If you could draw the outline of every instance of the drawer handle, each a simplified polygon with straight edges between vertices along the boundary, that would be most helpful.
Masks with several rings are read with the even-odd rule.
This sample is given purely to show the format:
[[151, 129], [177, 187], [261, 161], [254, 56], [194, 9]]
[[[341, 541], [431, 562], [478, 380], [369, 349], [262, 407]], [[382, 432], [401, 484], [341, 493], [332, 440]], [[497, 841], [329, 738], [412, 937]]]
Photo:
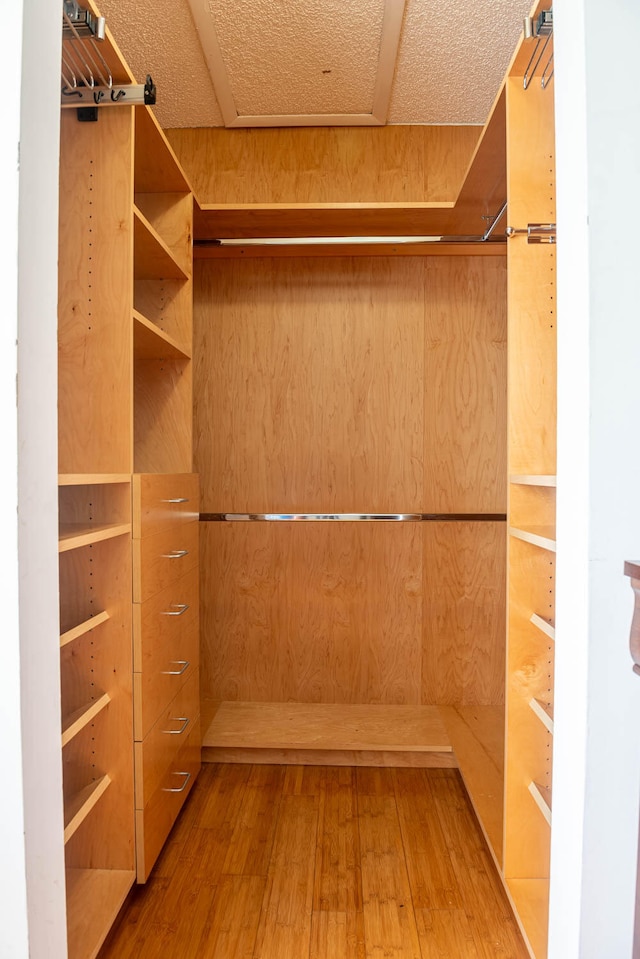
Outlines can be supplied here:
[[173, 610], [162, 611], [161, 615], [176, 616], [181, 616], [190, 608], [188, 604], [173, 604], [171, 605], [176, 608]]
[[162, 503], [173, 504], [180, 504], [189, 502], [189, 498], [181, 497], [172, 498], [161, 500]]
[[163, 730], [162, 732], [166, 734], [175, 735], [180, 735], [184, 732], [188, 725], [190, 721], [190, 719], [186, 717], [175, 717], [170, 721], [182, 722], [181, 728], [177, 730]]
[[179, 793], [183, 792], [186, 788], [191, 778], [191, 772], [185, 771], [176, 771], [171, 774], [173, 775], [186, 777], [183, 783], [180, 787], [173, 788], [169, 787], [163, 787], [163, 791], [174, 793]]
[[189, 554], [189, 550], [174, 550], [167, 554], [162, 554], [162, 558], [173, 559], [181, 558]]
[[174, 675], [178, 676], [183, 674], [190, 665], [190, 661], [172, 661], [172, 665], [180, 665], [182, 668], [176, 671], [163, 671], [163, 675]]

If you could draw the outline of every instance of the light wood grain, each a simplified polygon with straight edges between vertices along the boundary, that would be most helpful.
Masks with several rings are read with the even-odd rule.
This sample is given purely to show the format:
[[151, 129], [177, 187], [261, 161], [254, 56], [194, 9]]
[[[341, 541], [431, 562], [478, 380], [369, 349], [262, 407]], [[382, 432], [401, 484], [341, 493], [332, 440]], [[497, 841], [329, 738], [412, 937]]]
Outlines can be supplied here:
[[[153, 278], [134, 281], [134, 307], [154, 328], [158, 327], [168, 338], [170, 342], [175, 342], [180, 351], [186, 356], [191, 357], [192, 329], [191, 319], [192, 301], [192, 284], [183, 280], [164, 278]], [[136, 353], [140, 356], [135, 340]]]
[[422, 300], [423, 262], [412, 258], [396, 260], [268, 260], [208, 262], [198, 270], [194, 305], [195, 405], [195, 461], [202, 478], [202, 507], [212, 511], [407, 511], [420, 501], [422, 478], [423, 305]]
[[191, 674], [168, 705], [142, 742], [135, 742], [135, 800], [137, 809], [143, 809], [157, 788], [184, 742], [191, 736], [192, 730], [199, 717], [199, 677], [197, 668]]
[[162, 531], [177, 530], [183, 523], [192, 523], [198, 520], [199, 512], [199, 500], [198, 475], [191, 473], [163, 474], [138, 473], [132, 476], [133, 508], [133, 538], [139, 538], [154, 535]]
[[195, 522], [177, 524], [175, 529], [164, 530], [141, 539], [133, 539], [133, 602], [143, 602], [167, 587], [199, 563], [199, 524]]
[[451, 751], [443, 752], [430, 751], [422, 752], [413, 751], [359, 750], [326, 750], [280, 749], [203, 746], [202, 759], [206, 763], [285, 765], [408, 768], [457, 768], [457, 760]]
[[549, 881], [545, 879], [523, 879], [509, 879], [508, 888], [516, 909], [521, 928], [531, 948], [532, 954], [538, 959], [546, 959], [547, 955], [548, 922], [549, 908]]
[[110, 696], [106, 693], [102, 693], [98, 698], [63, 718], [62, 727], [62, 746], [65, 746], [110, 703]]
[[479, 127], [389, 126], [380, 129], [322, 128], [229, 131], [217, 128], [167, 131], [167, 135], [194, 185], [195, 192], [202, 203], [296, 203], [438, 201], [454, 200], [480, 133]]
[[137, 359], [189, 359], [191, 355], [190, 347], [185, 348], [159, 327], [149, 320], [142, 314], [134, 310], [134, 354]]
[[430, 512], [505, 512], [506, 506], [506, 270], [504, 262], [493, 258], [441, 258], [425, 259], [424, 474], [423, 510]]
[[244, 523], [202, 523], [202, 697], [221, 700], [416, 704], [420, 702], [422, 543], [420, 524]]
[[194, 785], [200, 766], [200, 734], [198, 717], [191, 726], [191, 731], [172, 761], [170, 766], [162, 778], [160, 784], [145, 804], [144, 810], [136, 809], [136, 857], [138, 882], [145, 882], [152, 867], [180, 810]]
[[[135, 211], [140, 211], [166, 245], [185, 276], [190, 277], [192, 273], [192, 233], [193, 201], [192, 194], [183, 192], [175, 193], [138, 192], [136, 189], [135, 198]], [[142, 275], [136, 262], [136, 276], [141, 279]], [[163, 277], [165, 272], [160, 272], [158, 276]]]
[[136, 193], [191, 192], [191, 188], [181, 167], [173, 149], [152, 110], [146, 106], [137, 106], [134, 111], [135, 121], [135, 177], [134, 181]]
[[134, 604], [133, 611], [134, 715], [134, 738], [139, 741], [144, 738], [163, 710], [172, 700], [189, 676], [198, 666], [198, 568], [195, 567], [165, 589], [141, 604]]
[[[521, 235], [508, 241], [509, 357], [510, 394], [509, 431], [510, 445], [509, 472], [517, 474], [556, 474], [556, 340], [555, 245], [530, 245]], [[553, 99], [535, 83], [524, 91], [521, 79], [507, 80], [507, 118], [509, 145], [509, 225], [518, 228], [533, 223], [555, 223], [555, 179]]]
[[[363, 959], [367, 956], [398, 955], [405, 959], [495, 959], [496, 955], [524, 959], [527, 953], [456, 772], [444, 770], [323, 769], [206, 765], [165, 850], [145, 887], [131, 899], [104, 950], [103, 959], [154, 959], [159, 955], [214, 959], [278, 959], [282, 956], [310, 956], [314, 959]], [[433, 857], [419, 835], [423, 824], [439, 853]], [[419, 906], [425, 900], [442, 906], [436, 910]]]
[[437, 707], [284, 703], [257, 703], [223, 702], [204, 738], [205, 746], [286, 749], [352, 750], [418, 752], [451, 752], [451, 747]]
[[424, 552], [422, 699], [423, 704], [458, 705], [496, 705], [504, 700], [504, 639], [506, 532], [504, 522], [437, 522], [423, 524]]
[[131, 200], [133, 184], [133, 138], [132, 111], [116, 110], [104, 114], [102, 123], [78, 125], [74, 111], [64, 111], [61, 120], [60, 203], [58, 340], [59, 346], [59, 471], [63, 473], [131, 473], [131, 309], [132, 241]]
[[111, 783], [110, 777], [106, 774], [98, 779], [89, 783], [65, 803], [64, 818], [65, 823], [64, 834], [64, 842], [68, 842], [89, 815], [104, 794]]
[[188, 280], [190, 275], [185, 268], [184, 256], [174, 251], [168, 244], [152, 223], [138, 207], [134, 206], [134, 275], [136, 280], [166, 278], [171, 279]]
[[109, 619], [109, 615], [106, 611], [96, 612], [95, 615], [62, 633], [60, 639], [60, 645], [62, 647], [75, 640], [86, 633], [96, 628]]
[[497, 863], [501, 866], [503, 845], [504, 765], [505, 713], [503, 706], [441, 706], [440, 712], [451, 740], [458, 765], [478, 820]]
[[134, 441], [135, 445], [134, 462], [136, 472], [178, 473], [190, 471], [192, 467], [191, 439], [192, 431], [192, 397], [191, 364], [190, 360], [153, 360], [141, 359], [135, 361], [134, 384], [134, 404], [135, 408]]
[[134, 882], [135, 876], [134, 870], [90, 869], [68, 868], [66, 872], [67, 918], [67, 931], [69, 956], [85, 959], [95, 959], [108, 931], [112, 925]]
[[371, 256], [375, 257], [404, 256], [436, 257], [440, 256], [455, 257], [492, 257], [505, 259], [507, 251], [506, 242], [451, 242], [441, 241], [391, 242], [390, 236], [390, 242], [362, 243], [348, 241], [336, 244], [312, 243], [296, 244], [295, 240], [290, 243], [273, 245], [267, 244], [250, 244], [235, 246], [213, 243], [205, 241], [198, 243], [194, 246], [194, 259], [223, 259], [282, 258], [321, 257], [325, 258], [338, 257]]

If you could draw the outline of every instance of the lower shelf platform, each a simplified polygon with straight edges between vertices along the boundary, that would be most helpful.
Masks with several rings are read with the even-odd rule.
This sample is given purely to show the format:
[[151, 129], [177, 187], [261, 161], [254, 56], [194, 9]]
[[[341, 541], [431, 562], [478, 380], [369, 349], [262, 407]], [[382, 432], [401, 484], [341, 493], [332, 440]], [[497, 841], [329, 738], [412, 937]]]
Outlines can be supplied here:
[[504, 706], [446, 706], [439, 709], [451, 740], [463, 780], [474, 809], [499, 869], [502, 869], [503, 849], [504, 766], [504, 743], [505, 721]]
[[95, 959], [118, 913], [135, 881], [135, 872], [127, 870], [90, 869], [68, 868], [66, 872], [68, 959]]
[[548, 922], [549, 912], [549, 881], [545, 879], [518, 879], [510, 878], [506, 880], [506, 888], [513, 902], [517, 919], [531, 953], [538, 959], [546, 959], [547, 955]]
[[324, 765], [443, 767], [457, 767], [451, 743], [437, 707], [394, 705], [376, 705], [224, 702], [220, 704], [203, 734], [203, 762], [231, 762]]

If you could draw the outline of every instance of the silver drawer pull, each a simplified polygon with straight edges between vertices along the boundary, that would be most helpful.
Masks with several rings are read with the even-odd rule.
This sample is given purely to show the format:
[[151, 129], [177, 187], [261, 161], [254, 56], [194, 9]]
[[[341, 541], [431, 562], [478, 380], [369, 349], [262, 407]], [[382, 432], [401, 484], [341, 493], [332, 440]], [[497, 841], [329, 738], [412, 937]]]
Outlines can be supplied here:
[[184, 732], [188, 725], [190, 721], [190, 719], [186, 717], [175, 717], [170, 721], [182, 722], [181, 728], [177, 730], [163, 730], [162, 732], [165, 734], [176, 735], [180, 735]]
[[172, 498], [161, 500], [162, 503], [171, 504], [180, 504], [189, 502], [189, 498], [181, 497], [176, 498]]
[[162, 554], [162, 558], [173, 559], [181, 558], [189, 554], [189, 550], [174, 550], [167, 554]]
[[191, 776], [191, 772], [185, 771], [176, 771], [171, 774], [173, 775], [186, 777], [183, 783], [180, 787], [173, 788], [169, 787], [163, 787], [163, 791], [174, 793], [179, 793], [183, 792], [186, 788], [190, 780]]
[[182, 668], [178, 670], [168, 671], [163, 671], [162, 675], [174, 675], [178, 676], [183, 674], [190, 665], [190, 661], [172, 661], [172, 665], [178, 665], [182, 667]]
[[175, 608], [172, 610], [162, 611], [161, 615], [174, 616], [180, 616], [184, 614], [189, 608], [189, 604], [171, 604]]

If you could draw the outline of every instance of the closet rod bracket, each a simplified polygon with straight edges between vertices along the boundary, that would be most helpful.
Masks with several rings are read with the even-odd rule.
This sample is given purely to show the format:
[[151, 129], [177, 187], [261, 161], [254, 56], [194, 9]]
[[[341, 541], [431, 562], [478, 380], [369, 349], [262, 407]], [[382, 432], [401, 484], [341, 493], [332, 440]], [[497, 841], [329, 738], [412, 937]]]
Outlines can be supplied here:
[[507, 238], [519, 235], [523, 235], [527, 237], [527, 242], [531, 244], [556, 244], [556, 223], [531, 223], [525, 228], [515, 228], [508, 225], [505, 231]]

